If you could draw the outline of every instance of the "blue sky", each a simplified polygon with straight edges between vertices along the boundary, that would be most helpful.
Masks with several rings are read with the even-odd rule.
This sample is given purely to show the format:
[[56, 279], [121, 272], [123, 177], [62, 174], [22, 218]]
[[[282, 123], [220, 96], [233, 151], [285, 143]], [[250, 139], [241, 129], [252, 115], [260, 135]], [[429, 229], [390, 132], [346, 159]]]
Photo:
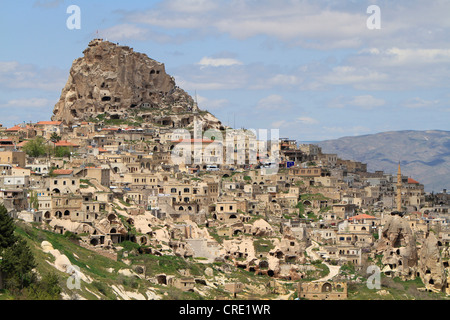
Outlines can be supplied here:
[[[437, 0], [432, 2], [411, 0], [390, 1], [258, 0], [223, 1], [219, 0], [109, 1], [80, 1], [46, 0], [12, 1], [0, 0], [0, 123], [9, 127], [21, 122], [48, 120], [66, 82], [73, 60], [80, 57], [91, 39], [97, 36], [132, 47], [165, 64], [167, 73], [175, 77], [177, 84], [198, 99], [200, 108], [208, 110], [228, 125], [256, 129], [280, 129], [280, 135], [301, 141], [313, 141], [395, 130], [448, 130], [450, 70], [450, 1]], [[70, 15], [66, 12], [69, 5], [77, 5], [81, 11], [81, 29], [68, 30], [66, 22]], [[371, 14], [366, 11], [371, 4], [380, 7], [381, 28], [372, 30], [366, 26]]]

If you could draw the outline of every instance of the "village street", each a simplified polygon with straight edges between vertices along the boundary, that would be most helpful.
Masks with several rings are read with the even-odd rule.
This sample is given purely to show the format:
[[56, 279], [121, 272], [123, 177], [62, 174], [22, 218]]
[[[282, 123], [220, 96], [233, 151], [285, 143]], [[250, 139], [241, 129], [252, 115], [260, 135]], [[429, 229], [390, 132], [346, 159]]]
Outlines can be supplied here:
[[[311, 241], [311, 246], [305, 249], [308, 255], [308, 256], [312, 258], [312, 260], [323, 260], [317, 252], [319, 252], [316, 250], [312, 250], [316, 248], [320, 250], [320, 246], [316, 241], [312, 240]], [[341, 266], [335, 266], [323, 261], [324, 264], [329, 268], [330, 272], [328, 275], [320, 279], [313, 281], [315, 282], [331, 280], [333, 278], [339, 273], [340, 267]]]

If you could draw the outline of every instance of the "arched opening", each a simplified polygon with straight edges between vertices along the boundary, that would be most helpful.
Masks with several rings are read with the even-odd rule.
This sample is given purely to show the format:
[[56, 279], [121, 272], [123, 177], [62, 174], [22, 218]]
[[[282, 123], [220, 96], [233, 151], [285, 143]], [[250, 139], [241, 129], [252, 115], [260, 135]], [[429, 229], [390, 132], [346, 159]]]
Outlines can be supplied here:
[[117, 218], [115, 214], [109, 214], [107, 218], [109, 222], [111, 222], [115, 220], [117, 219], [115, 218]]
[[330, 283], [325, 283], [322, 287], [321, 292], [330, 292], [332, 291], [332, 287]]
[[166, 275], [159, 275], [157, 276], [156, 277], [157, 283], [160, 284], [167, 285], [167, 279]]
[[90, 240], [90, 244], [94, 246], [97, 246], [99, 242], [97, 238], [94, 238]]
[[117, 233], [117, 230], [114, 228], [113, 227], [110, 231], [111, 234], [113, 234]]
[[57, 188], [53, 189], [52, 192], [56, 194], [60, 194], [60, 190]]
[[44, 218], [46, 219], [50, 219], [51, 215], [49, 211], [48, 211], [44, 213]]
[[61, 211], [57, 211], [55, 214], [55, 217], [60, 218], [62, 218], [62, 212]]
[[67, 209], [64, 213], [64, 216], [69, 216], [70, 215], [70, 211], [68, 210]]

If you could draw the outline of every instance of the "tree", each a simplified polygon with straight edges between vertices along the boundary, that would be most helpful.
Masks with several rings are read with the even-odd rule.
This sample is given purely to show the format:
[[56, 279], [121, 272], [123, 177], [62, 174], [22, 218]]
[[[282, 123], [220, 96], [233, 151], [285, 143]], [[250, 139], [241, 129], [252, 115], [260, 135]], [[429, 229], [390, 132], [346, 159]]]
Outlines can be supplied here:
[[59, 158], [68, 157], [70, 157], [71, 153], [71, 149], [68, 147], [57, 147], [55, 151], [55, 156]]
[[45, 138], [39, 136], [27, 142], [23, 148], [23, 149], [29, 157], [37, 158], [43, 156], [47, 154], [49, 150], [48, 146], [45, 143]]
[[52, 133], [50, 137], [50, 141], [52, 141], [54, 143], [58, 142], [62, 139], [61, 138], [55, 131], [54, 133]]
[[54, 273], [48, 273], [43, 276], [41, 280], [31, 284], [30, 287], [24, 290], [24, 298], [27, 300], [60, 300], [61, 288], [59, 285], [59, 277]]
[[36, 281], [35, 275], [31, 270], [36, 267], [35, 257], [28, 246], [27, 241], [20, 236], [17, 241], [11, 246], [3, 250], [2, 261], [0, 268], [6, 275], [6, 287], [10, 290], [15, 291], [19, 291]]
[[13, 219], [7, 214], [7, 210], [2, 203], [0, 206], [0, 254], [1, 254], [3, 250], [11, 246], [15, 243], [17, 239], [14, 234], [15, 227]]

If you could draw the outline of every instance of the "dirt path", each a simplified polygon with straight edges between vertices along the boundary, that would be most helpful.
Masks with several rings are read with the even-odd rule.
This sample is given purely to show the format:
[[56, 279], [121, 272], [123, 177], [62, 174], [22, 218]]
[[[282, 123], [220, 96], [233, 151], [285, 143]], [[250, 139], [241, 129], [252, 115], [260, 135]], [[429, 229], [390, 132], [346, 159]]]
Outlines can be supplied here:
[[[330, 271], [328, 275], [324, 277], [314, 281], [313, 282], [325, 281], [330, 280], [338, 274], [340, 269], [340, 266], [336, 266], [328, 264], [327, 262], [323, 261], [324, 264], [328, 267]], [[312, 242], [311, 246], [309, 246], [306, 250], [307, 254], [314, 260], [323, 260], [317, 252], [318, 251], [316, 251], [312, 249], [316, 248], [320, 249], [320, 245], [315, 241], [311, 240]]]

